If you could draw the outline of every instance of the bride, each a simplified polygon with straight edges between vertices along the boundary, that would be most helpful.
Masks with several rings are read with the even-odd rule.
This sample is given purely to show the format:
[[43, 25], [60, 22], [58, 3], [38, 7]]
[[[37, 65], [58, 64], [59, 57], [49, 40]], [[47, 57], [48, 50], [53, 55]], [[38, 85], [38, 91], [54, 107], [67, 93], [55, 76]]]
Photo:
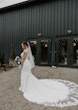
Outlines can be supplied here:
[[23, 94], [24, 98], [25, 98], [29, 101], [39, 104], [42, 104], [46, 106], [52, 106], [63, 107], [67, 106], [78, 105], [78, 85], [72, 82], [67, 81], [59, 79], [38, 79], [32, 74], [31, 70], [34, 66], [35, 67], [34, 59], [31, 51], [30, 45], [29, 43], [24, 41], [25, 42], [22, 42], [23, 53], [22, 51], [21, 55], [21, 59], [22, 57], [21, 64], [22, 65], [21, 72], [21, 84], [19, 88], [19, 90], [23, 92]]

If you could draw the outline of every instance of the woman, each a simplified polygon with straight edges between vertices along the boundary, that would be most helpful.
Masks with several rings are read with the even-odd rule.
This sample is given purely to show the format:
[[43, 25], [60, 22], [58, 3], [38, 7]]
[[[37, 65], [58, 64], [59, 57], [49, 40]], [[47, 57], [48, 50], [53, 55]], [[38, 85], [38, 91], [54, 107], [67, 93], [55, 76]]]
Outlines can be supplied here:
[[64, 107], [65, 106], [78, 105], [78, 85], [75, 84], [75, 83], [63, 80], [57, 79], [46, 79], [40, 80], [35, 77], [31, 72], [31, 69], [35, 66], [33, 57], [29, 43], [28, 43], [24, 41], [22, 44], [23, 52], [21, 54], [22, 59], [21, 61], [22, 65], [21, 74], [21, 85], [19, 89], [19, 90], [23, 92], [23, 96], [27, 99], [32, 102], [34, 102], [38, 104], [40, 104], [52, 106]]

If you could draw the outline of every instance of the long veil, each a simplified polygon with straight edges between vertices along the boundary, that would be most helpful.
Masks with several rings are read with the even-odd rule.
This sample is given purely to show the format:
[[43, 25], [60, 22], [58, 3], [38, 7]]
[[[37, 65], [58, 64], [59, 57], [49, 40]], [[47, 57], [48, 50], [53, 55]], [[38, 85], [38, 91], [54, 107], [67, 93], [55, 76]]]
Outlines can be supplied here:
[[29, 59], [31, 64], [31, 68], [34, 68], [35, 67], [34, 56], [32, 54], [31, 48], [29, 42], [27, 42], [29, 51], [29, 54], [28, 59]]

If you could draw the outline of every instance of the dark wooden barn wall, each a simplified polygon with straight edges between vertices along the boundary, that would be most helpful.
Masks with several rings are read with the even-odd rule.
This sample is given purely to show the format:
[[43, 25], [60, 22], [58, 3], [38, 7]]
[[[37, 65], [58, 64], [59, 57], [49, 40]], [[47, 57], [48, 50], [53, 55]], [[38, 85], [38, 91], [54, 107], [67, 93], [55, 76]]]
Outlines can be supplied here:
[[21, 51], [21, 45], [20, 45], [23, 40], [27, 40], [29, 38], [36, 38], [38, 33], [42, 33], [43, 37], [48, 37], [50, 36], [52, 40], [52, 62], [54, 65], [55, 61], [55, 36], [58, 35], [63, 35], [67, 34], [67, 30], [70, 29], [71, 29], [73, 34], [74, 34], [78, 33], [78, 0], [53, 0], [55, 1], [50, 1], [46, 3], [42, 3], [37, 5], [30, 5], [32, 6], [21, 8], [20, 6], [20, 9], [16, 10], [9, 11], [5, 13], [0, 13], [0, 53], [4, 54], [7, 62], [10, 56], [10, 52], [11, 42], [14, 45], [16, 53], [16, 55], [19, 55]]

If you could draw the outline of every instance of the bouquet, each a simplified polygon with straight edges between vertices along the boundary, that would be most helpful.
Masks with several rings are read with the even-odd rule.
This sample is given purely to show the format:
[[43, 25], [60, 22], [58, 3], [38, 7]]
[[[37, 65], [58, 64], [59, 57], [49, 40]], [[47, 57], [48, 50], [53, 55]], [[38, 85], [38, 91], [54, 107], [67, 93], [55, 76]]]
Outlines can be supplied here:
[[16, 56], [15, 61], [17, 65], [20, 65], [21, 63], [21, 58], [18, 56]]
[[21, 59], [18, 55], [17, 57], [16, 55], [15, 62], [17, 65], [17, 67], [18, 65], [20, 70], [21, 68]]

